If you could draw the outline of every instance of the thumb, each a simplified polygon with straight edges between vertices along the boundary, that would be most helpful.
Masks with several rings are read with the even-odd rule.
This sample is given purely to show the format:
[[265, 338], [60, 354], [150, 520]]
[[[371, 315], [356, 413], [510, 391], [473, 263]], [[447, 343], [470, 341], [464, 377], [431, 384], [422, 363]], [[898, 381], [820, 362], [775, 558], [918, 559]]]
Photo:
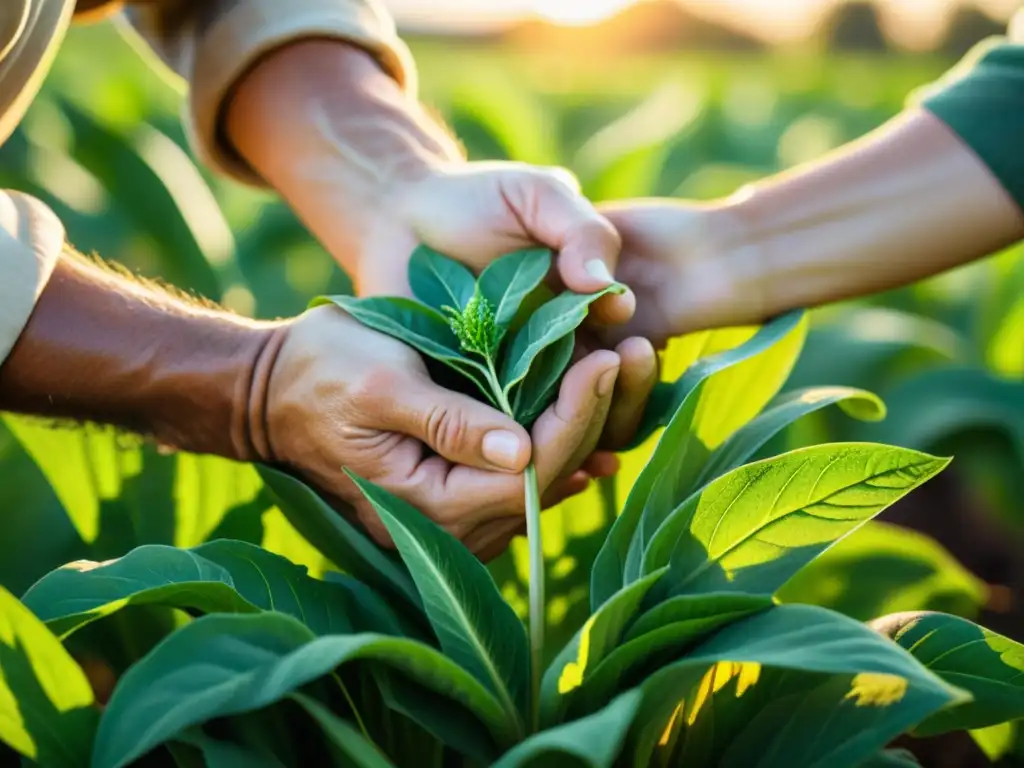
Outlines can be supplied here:
[[466, 395], [442, 388], [427, 378], [416, 377], [410, 380], [394, 399], [379, 424], [380, 428], [402, 433], [419, 440], [448, 461], [484, 470], [497, 470], [518, 473], [524, 470], [531, 457], [531, 442], [527, 431], [510, 417], [491, 407]]
[[[579, 192], [578, 187], [568, 181], [559, 168], [514, 176], [504, 191], [504, 198], [515, 211], [519, 220], [532, 238], [559, 251], [557, 267], [560, 278], [568, 289], [581, 293], [593, 293], [612, 284], [622, 244], [618, 231]], [[635, 310], [635, 297], [628, 291], [623, 295], [604, 296], [591, 309], [591, 316], [603, 324], [619, 324], [629, 320]]]

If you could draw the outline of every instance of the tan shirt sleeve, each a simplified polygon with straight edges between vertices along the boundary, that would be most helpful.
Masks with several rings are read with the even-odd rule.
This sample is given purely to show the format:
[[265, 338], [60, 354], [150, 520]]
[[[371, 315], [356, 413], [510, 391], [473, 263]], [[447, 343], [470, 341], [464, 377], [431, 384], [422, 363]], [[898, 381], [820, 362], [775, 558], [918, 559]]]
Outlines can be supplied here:
[[249, 68], [271, 50], [298, 39], [314, 37], [340, 39], [363, 48], [372, 53], [384, 68], [414, 96], [417, 88], [415, 67], [410, 53], [397, 34], [394, 22], [379, 0], [162, 0], [125, 7], [124, 15], [162, 60], [190, 84], [186, 123], [194, 149], [206, 164], [243, 182], [263, 186], [263, 182], [231, 148], [220, 131], [224, 106], [233, 88]]
[[13, 191], [0, 190], [0, 365], [5, 360], [21, 333], [60, 256], [64, 242], [64, 229], [55, 214], [40, 201]]

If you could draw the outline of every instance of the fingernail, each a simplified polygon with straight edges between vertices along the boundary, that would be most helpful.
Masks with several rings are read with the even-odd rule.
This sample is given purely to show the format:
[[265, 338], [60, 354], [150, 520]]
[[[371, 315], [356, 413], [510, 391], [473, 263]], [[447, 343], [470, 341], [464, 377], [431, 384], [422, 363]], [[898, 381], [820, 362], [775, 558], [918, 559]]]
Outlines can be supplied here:
[[586, 272], [592, 277], [609, 284], [615, 281], [605, 263], [599, 259], [595, 259], [586, 263], [585, 268]]
[[596, 392], [599, 397], [606, 397], [611, 393], [617, 378], [619, 370], [617, 367], [607, 371], [601, 375], [597, 383]]
[[482, 451], [485, 459], [496, 466], [508, 469], [516, 469], [518, 465], [517, 459], [520, 452], [520, 438], [515, 434], [506, 430], [496, 430], [488, 433], [484, 436], [482, 444]]

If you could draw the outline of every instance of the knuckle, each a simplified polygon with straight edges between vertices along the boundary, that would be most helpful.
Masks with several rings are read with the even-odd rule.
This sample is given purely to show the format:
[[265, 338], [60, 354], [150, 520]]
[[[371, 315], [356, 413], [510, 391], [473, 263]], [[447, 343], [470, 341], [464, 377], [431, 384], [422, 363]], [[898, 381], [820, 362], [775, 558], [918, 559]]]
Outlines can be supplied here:
[[442, 452], [457, 451], [463, 448], [469, 438], [471, 427], [465, 414], [460, 409], [448, 407], [441, 405], [434, 405], [424, 415], [424, 433], [427, 437], [429, 443], [437, 450]]
[[376, 364], [365, 369], [350, 391], [350, 398], [354, 405], [364, 405], [378, 402], [382, 399], [389, 399], [394, 396], [398, 387], [399, 373], [390, 365]]
[[579, 195], [581, 191], [581, 186], [578, 178], [572, 171], [567, 168], [559, 166], [552, 166], [541, 169], [541, 173], [556, 187], [560, 187], [574, 195]]

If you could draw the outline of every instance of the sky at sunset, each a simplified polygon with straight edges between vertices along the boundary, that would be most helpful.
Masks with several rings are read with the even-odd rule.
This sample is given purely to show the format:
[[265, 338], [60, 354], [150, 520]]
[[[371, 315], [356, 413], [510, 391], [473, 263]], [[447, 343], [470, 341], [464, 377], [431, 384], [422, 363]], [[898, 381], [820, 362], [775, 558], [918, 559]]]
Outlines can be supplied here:
[[[526, 17], [540, 17], [562, 24], [587, 24], [611, 15], [637, 0], [383, 0], [403, 23], [453, 28], [486, 26]], [[781, 39], [800, 36], [837, 0], [678, 0], [706, 17], [735, 22], [761, 32], [768, 39]], [[949, 0], [881, 0], [893, 21], [914, 25], [941, 26], [952, 4]], [[976, 4], [998, 16], [1004, 17], [1021, 4], [1018, 0], [977, 0]]]

